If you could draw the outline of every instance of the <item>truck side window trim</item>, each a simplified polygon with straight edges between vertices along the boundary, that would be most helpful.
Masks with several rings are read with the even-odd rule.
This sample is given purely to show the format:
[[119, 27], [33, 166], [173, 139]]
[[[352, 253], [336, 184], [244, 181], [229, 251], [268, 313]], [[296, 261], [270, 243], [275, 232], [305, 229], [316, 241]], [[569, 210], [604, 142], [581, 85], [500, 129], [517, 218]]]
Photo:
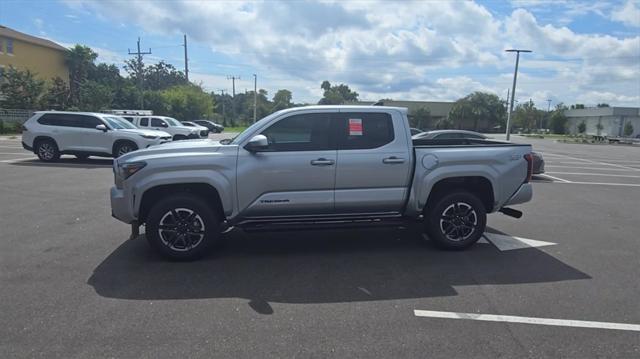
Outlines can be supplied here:
[[149, 123], [149, 119], [145, 117], [144, 117], [140, 119], [140, 126], [144, 126], [147, 127]]

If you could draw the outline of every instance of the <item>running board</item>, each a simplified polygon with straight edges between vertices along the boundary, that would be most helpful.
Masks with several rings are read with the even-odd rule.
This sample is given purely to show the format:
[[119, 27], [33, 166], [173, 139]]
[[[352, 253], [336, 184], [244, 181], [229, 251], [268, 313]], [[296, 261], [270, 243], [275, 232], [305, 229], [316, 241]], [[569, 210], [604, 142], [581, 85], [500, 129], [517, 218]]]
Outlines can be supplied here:
[[323, 219], [317, 218], [312, 219], [266, 220], [245, 221], [237, 226], [248, 232], [259, 231], [285, 231], [298, 230], [321, 229], [329, 229], [373, 227], [397, 227], [407, 225], [407, 220], [401, 216], [394, 216], [392, 217], [386, 217], [368, 218], [364, 217], [358, 218], [342, 218], [344, 219], [332, 218]]

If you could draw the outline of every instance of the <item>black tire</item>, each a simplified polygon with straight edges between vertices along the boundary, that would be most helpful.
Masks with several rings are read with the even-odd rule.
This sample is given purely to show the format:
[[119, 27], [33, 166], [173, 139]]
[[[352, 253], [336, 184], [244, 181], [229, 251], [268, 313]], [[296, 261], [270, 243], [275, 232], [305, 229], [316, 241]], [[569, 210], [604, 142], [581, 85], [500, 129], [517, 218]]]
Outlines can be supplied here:
[[187, 138], [186, 136], [182, 135], [176, 135], [173, 137], [173, 141], [186, 140]]
[[75, 157], [80, 160], [87, 160], [90, 156], [88, 155], [80, 154], [76, 154]]
[[[162, 199], [152, 206], [146, 220], [146, 237], [151, 247], [167, 258], [180, 261], [188, 261], [198, 259], [208, 252], [212, 246], [218, 243], [221, 239], [220, 220], [214, 210], [205, 202], [196, 196], [186, 193], [172, 195]], [[180, 219], [175, 221], [176, 216]]]
[[122, 141], [117, 143], [114, 147], [113, 152], [113, 158], [117, 158], [127, 153], [137, 150], [138, 148], [136, 144], [130, 141]]
[[38, 141], [35, 146], [34, 151], [40, 160], [44, 162], [53, 162], [57, 161], [60, 157], [60, 153], [57, 145], [55, 141], [51, 139], [44, 139]]
[[484, 232], [486, 225], [486, 210], [484, 205], [480, 199], [475, 195], [466, 191], [457, 191], [440, 197], [428, 205], [425, 214], [424, 224], [427, 235], [438, 246], [444, 249], [453, 250], [461, 250], [469, 247], [479, 240]]

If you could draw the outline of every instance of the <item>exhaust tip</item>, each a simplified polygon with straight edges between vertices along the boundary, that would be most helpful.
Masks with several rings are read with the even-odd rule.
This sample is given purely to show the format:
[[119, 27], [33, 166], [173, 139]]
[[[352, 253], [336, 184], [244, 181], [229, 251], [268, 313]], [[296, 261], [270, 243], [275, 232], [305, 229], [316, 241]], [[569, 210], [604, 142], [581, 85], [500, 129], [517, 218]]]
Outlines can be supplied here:
[[498, 211], [508, 216], [519, 219], [520, 218], [522, 217], [523, 213], [524, 212], [510, 208], [504, 207], [506, 208], [502, 208]]

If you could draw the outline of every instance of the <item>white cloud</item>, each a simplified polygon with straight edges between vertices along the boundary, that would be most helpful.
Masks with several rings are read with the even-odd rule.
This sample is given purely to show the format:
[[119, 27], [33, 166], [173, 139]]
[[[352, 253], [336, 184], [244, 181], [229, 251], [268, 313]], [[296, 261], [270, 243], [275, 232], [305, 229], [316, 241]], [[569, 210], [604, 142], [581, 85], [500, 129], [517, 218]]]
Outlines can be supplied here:
[[637, 1], [632, 0], [628, 0], [624, 5], [614, 10], [611, 14], [612, 20], [621, 22], [628, 26], [636, 27], [640, 27], [640, 6]]
[[[570, 103], [584, 93], [617, 93], [620, 103], [631, 104], [640, 92], [639, 79], [640, 36], [617, 37], [609, 34], [583, 34], [539, 18], [521, 7], [543, 12], [545, 7], [562, 6], [570, 16], [593, 13], [603, 16], [611, 7], [609, 3], [557, 2], [514, 3], [516, 9], [508, 16], [495, 15], [483, 6], [471, 1], [399, 2], [376, 1], [358, 2], [337, 1], [307, 2], [255, 2], [137, 1], [123, 2], [78, 0], [70, 5], [77, 11], [88, 11], [104, 19], [115, 18], [154, 34], [169, 36], [186, 33], [194, 43], [205, 44], [217, 53], [250, 65], [260, 76], [260, 85], [274, 92], [279, 88], [291, 88], [296, 101], [317, 101], [321, 93], [319, 86], [322, 80], [347, 83], [367, 99], [392, 98], [453, 100], [475, 90], [492, 91], [502, 95], [510, 84], [514, 56], [503, 52], [507, 47], [530, 47], [535, 53], [522, 57], [518, 94], [539, 98], [558, 98]], [[193, 78], [200, 78], [210, 88], [229, 87], [227, 80], [216, 75], [205, 75], [201, 69]], [[634, 3], [629, 2], [624, 6], [635, 8]], [[119, 58], [112, 53], [112, 62]]]

